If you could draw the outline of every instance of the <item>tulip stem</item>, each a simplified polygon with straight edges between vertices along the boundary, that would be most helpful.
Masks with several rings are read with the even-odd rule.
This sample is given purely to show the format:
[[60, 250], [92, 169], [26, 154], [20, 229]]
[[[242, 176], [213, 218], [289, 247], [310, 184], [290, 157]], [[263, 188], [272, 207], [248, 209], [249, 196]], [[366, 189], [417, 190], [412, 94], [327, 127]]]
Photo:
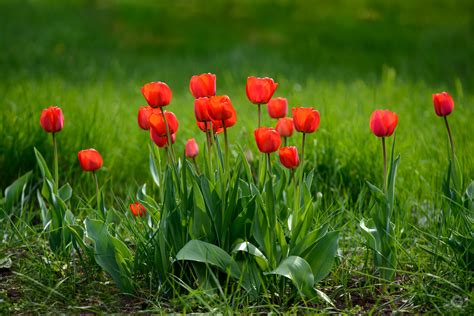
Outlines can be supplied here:
[[163, 108], [159, 108], [161, 109], [161, 113], [165, 124], [167, 136], [167, 143], [170, 148], [171, 155], [171, 159], [174, 165], [175, 162], [175, 160], [174, 151], [172, 145], [172, 140], [168, 124], [166, 118]]
[[453, 140], [452, 135], [448, 121], [447, 116], [444, 116], [444, 119], [448, 134], [451, 149], [451, 153], [452, 157], [451, 158], [453, 162], [455, 158], [455, 151], [454, 144]]
[[302, 139], [302, 143], [301, 158], [301, 164], [303, 167], [304, 161], [304, 151], [305, 141], [305, 137], [306, 133], [303, 132]]
[[204, 121], [206, 137], [207, 142], [208, 156], [208, 166], [210, 169], [211, 172], [212, 170], [212, 156], [211, 158], [212, 152], [212, 135], [210, 129], [212, 129], [212, 125], [209, 125], [209, 129], [207, 125], [212, 123], [206, 121], [205, 123]]
[[196, 169], [197, 174], [200, 175], [200, 173], [201, 173], [198, 165], [196, 161], [195, 157], [192, 157], [192, 160], [194, 165]]
[[384, 191], [386, 191], [387, 183], [387, 161], [386, 152], [385, 137], [382, 137], [382, 142], [383, 160], [384, 165], [383, 178], [383, 185]]
[[284, 145], [286, 148], [288, 141], [288, 137], [283, 137], [284, 141]]
[[54, 174], [55, 178], [54, 185], [54, 190], [57, 195], [59, 186], [58, 163], [58, 156], [57, 143], [56, 134], [54, 131], [52, 134], [53, 146], [54, 154], [53, 152], [54, 166]]
[[100, 209], [100, 193], [99, 189], [98, 180], [96, 173], [96, 171], [92, 171], [92, 173], [95, 183], [96, 191], [96, 195], [97, 209], [102, 212]]
[[258, 128], [260, 128], [261, 124], [261, 104], [258, 104]]
[[226, 168], [225, 172], [228, 172], [229, 164], [229, 146], [228, 139], [227, 130], [225, 122], [225, 120], [222, 120], [222, 123], [224, 131], [225, 145], [225, 168]]

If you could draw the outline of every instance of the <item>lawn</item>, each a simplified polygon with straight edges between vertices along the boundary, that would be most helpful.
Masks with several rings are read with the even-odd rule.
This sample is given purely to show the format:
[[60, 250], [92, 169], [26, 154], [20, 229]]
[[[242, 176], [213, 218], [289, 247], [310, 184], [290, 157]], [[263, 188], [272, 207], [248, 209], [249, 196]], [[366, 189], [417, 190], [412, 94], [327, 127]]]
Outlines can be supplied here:
[[[140, 311], [193, 312], [239, 311], [244, 312], [341, 312], [474, 313], [472, 272], [473, 203], [454, 214], [452, 202], [447, 199], [443, 187], [449, 161], [449, 144], [443, 120], [434, 113], [432, 94], [448, 90], [456, 105], [449, 119], [455, 145], [459, 173], [463, 179], [458, 194], [462, 194], [474, 177], [474, 77], [474, 1], [216, 1], [71, 1], [4, 1], [0, 2], [0, 133], [0, 187], [2, 192], [21, 175], [34, 170], [23, 201], [8, 211], [5, 201], [0, 204], [0, 270], [0, 312], [133, 312]], [[133, 280], [136, 290], [129, 296], [91, 258], [81, 262], [76, 251], [70, 257], [57, 254], [49, 245], [47, 232], [43, 228], [37, 196], [43, 181], [33, 149], [40, 151], [52, 171], [53, 151], [50, 137], [39, 125], [41, 110], [54, 104], [64, 111], [64, 129], [58, 134], [60, 185], [68, 182], [74, 191], [68, 205], [78, 226], [95, 210], [95, 187], [90, 174], [82, 171], [77, 159], [78, 150], [93, 147], [103, 155], [104, 167], [97, 172], [107, 207], [124, 216], [115, 232], [128, 245], [134, 237], [128, 205], [134, 202], [137, 191], [146, 183], [149, 195], [159, 201], [163, 191], [155, 184], [149, 169], [149, 135], [137, 126], [138, 107], [147, 104], [139, 89], [150, 81], [165, 81], [174, 93], [168, 109], [177, 115], [180, 125], [174, 150], [181, 159], [187, 138], [195, 137], [201, 149], [197, 164], [205, 165], [205, 135], [196, 126], [189, 82], [192, 75], [210, 72], [217, 75], [217, 94], [229, 95], [237, 113], [237, 124], [228, 130], [232, 166], [242, 163], [241, 147], [254, 173], [262, 165], [252, 130], [257, 126], [257, 108], [246, 97], [247, 76], [272, 77], [279, 85], [274, 95], [287, 98], [291, 107], [315, 107], [322, 117], [318, 132], [306, 136], [304, 174], [313, 174], [307, 196], [315, 206], [311, 226], [326, 225], [339, 235], [337, 253], [329, 274], [314, 286], [328, 296], [331, 304], [320, 298], [313, 301], [296, 295], [297, 290], [286, 283], [282, 297], [269, 292], [255, 297], [222, 281], [226, 274], [220, 270], [212, 282], [218, 289], [209, 294], [207, 282], [185, 282], [186, 277], [175, 271], [174, 290], [164, 290], [139, 270]], [[401, 155], [397, 176], [395, 208], [392, 219], [397, 260], [395, 278], [387, 282], [378, 274], [359, 223], [377, 211], [367, 181], [382, 187], [383, 164], [380, 140], [371, 133], [368, 120], [375, 109], [389, 109], [399, 114], [396, 134], [388, 139], [389, 149], [396, 138], [395, 153]], [[275, 184], [285, 174], [274, 154]], [[269, 118], [264, 107], [263, 125], [273, 126], [277, 121]], [[301, 145], [300, 132], [291, 138], [291, 145]], [[291, 200], [289, 189], [277, 208]]]

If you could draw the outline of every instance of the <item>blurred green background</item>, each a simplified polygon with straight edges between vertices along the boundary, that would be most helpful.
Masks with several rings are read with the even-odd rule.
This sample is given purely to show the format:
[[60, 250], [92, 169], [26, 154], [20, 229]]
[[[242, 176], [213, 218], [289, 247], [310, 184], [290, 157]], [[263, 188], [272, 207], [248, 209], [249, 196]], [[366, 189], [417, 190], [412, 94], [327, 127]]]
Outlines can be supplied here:
[[[35, 168], [33, 149], [34, 145], [51, 161], [51, 138], [39, 127], [40, 110], [53, 104], [62, 106], [65, 117], [65, 127], [59, 136], [61, 182], [69, 181], [77, 191], [87, 181], [77, 162], [77, 150], [93, 147], [102, 152], [105, 162], [101, 177], [108, 179], [113, 190], [120, 193], [150, 179], [148, 172], [148, 134], [139, 129], [136, 120], [137, 108], [145, 103], [140, 91], [142, 84], [152, 81], [166, 81], [173, 91], [173, 100], [168, 109], [175, 112], [180, 120], [177, 149], [182, 152], [186, 138], [195, 137], [203, 145], [204, 137], [194, 124], [193, 99], [188, 90], [189, 79], [194, 74], [209, 72], [216, 73], [218, 93], [230, 95], [238, 114], [238, 123], [230, 132], [232, 142], [255, 148], [252, 131], [256, 124], [256, 109], [245, 97], [245, 83], [248, 75], [273, 77], [280, 85], [275, 95], [287, 97], [291, 105], [313, 106], [321, 111], [321, 130], [311, 136], [307, 159], [317, 168], [321, 190], [332, 190], [343, 194], [357, 191], [365, 179], [381, 179], [380, 143], [370, 132], [367, 121], [375, 108], [388, 108], [398, 113], [397, 150], [402, 154], [400, 188], [417, 200], [430, 197], [433, 193], [433, 184], [439, 185], [447, 160], [446, 136], [442, 120], [434, 114], [431, 93], [447, 90], [455, 97], [456, 107], [450, 118], [459, 156], [466, 179], [474, 175], [473, 153], [474, 49], [474, 1], [381, 1], [359, 0], [315, 1], [131, 1], [14, 1], [0, 0], [0, 108], [1, 112], [0, 165], [1, 171], [0, 188], [4, 188], [22, 173]], [[276, 124], [266, 117], [266, 125]]]

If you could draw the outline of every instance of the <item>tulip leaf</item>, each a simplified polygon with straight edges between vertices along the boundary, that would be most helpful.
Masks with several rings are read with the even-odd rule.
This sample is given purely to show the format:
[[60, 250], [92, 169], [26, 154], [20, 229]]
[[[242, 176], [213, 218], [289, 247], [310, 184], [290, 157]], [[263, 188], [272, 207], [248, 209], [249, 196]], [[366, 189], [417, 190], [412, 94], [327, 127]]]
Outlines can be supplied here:
[[25, 193], [25, 191], [30, 180], [31, 179], [32, 171], [29, 171], [17, 179], [9, 186], [5, 189], [4, 194], [5, 198], [4, 203], [4, 209], [6, 214], [10, 214], [13, 210], [15, 206]]
[[310, 250], [306, 251], [304, 258], [306, 259], [310, 266], [314, 276], [314, 281], [318, 282], [328, 275], [334, 262], [334, 261], [338, 247], [339, 233], [334, 231], [328, 233], [323, 237], [318, 240]]
[[61, 187], [58, 192], [59, 197], [65, 202], [69, 200], [72, 196], [72, 189], [69, 183], [67, 183]]
[[45, 160], [39, 151], [35, 148], [34, 149], [34, 150], [37, 162], [41, 173], [44, 180], [46, 178], [52, 181], [52, 177], [51, 172], [50, 172]]
[[263, 253], [255, 246], [249, 242], [245, 241], [246, 242], [242, 242], [235, 245], [232, 251], [233, 253], [242, 252], [246, 252], [254, 256], [256, 262], [260, 268], [260, 269], [264, 271], [268, 269], [269, 264], [267, 259]]

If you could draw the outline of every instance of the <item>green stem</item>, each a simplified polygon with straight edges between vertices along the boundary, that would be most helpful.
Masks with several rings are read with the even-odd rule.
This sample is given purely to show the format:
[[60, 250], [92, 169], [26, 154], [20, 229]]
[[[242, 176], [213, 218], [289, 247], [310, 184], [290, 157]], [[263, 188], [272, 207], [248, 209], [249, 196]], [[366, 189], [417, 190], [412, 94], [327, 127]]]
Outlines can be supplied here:
[[454, 163], [455, 155], [455, 151], [454, 144], [453, 140], [452, 135], [448, 121], [447, 116], [444, 116], [444, 119], [448, 134], [451, 150], [451, 158]]
[[227, 131], [227, 130], [224, 119], [222, 122], [224, 131], [225, 145], [225, 169], [226, 167], [225, 173], [229, 172], [229, 147]]
[[54, 190], [57, 195], [58, 191], [59, 185], [58, 164], [58, 155], [57, 144], [56, 133], [53, 132], [52, 135], [53, 142], [54, 158], [53, 156], [54, 162], [54, 173], [55, 179], [54, 186]]
[[387, 163], [386, 150], [385, 137], [382, 137], [382, 142], [383, 160], [384, 165], [383, 176], [383, 186], [384, 192], [386, 192], [387, 186]]
[[286, 147], [288, 144], [287, 145], [288, 141], [288, 137], [283, 137], [284, 141], [284, 146]]
[[261, 104], [258, 104], [258, 128], [260, 128], [261, 124]]
[[96, 173], [96, 171], [92, 171], [93, 177], [95, 182], [96, 190], [96, 197], [97, 209], [101, 211], [102, 212], [100, 209], [100, 193], [99, 189], [98, 180]]
[[167, 139], [168, 147], [169, 145], [172, 159], [173, 164], [175, 162], [175, 158], [174, 151], [172, 145], [172, 140], [168, 124], [166, 118], [163, 108], [160, 108], [163, 119], [166, 127]]
[[200, 170], [195, 158], [194, 156], [192, 159], [192, 160], [195, 167], [198, 175], [200, 174]]
[[302, 139], [302, 143], [301, 158], [301, 164], [303, 168], [304, 162], [304, 153], [305, 139], [306, 133], [303, 132]]

